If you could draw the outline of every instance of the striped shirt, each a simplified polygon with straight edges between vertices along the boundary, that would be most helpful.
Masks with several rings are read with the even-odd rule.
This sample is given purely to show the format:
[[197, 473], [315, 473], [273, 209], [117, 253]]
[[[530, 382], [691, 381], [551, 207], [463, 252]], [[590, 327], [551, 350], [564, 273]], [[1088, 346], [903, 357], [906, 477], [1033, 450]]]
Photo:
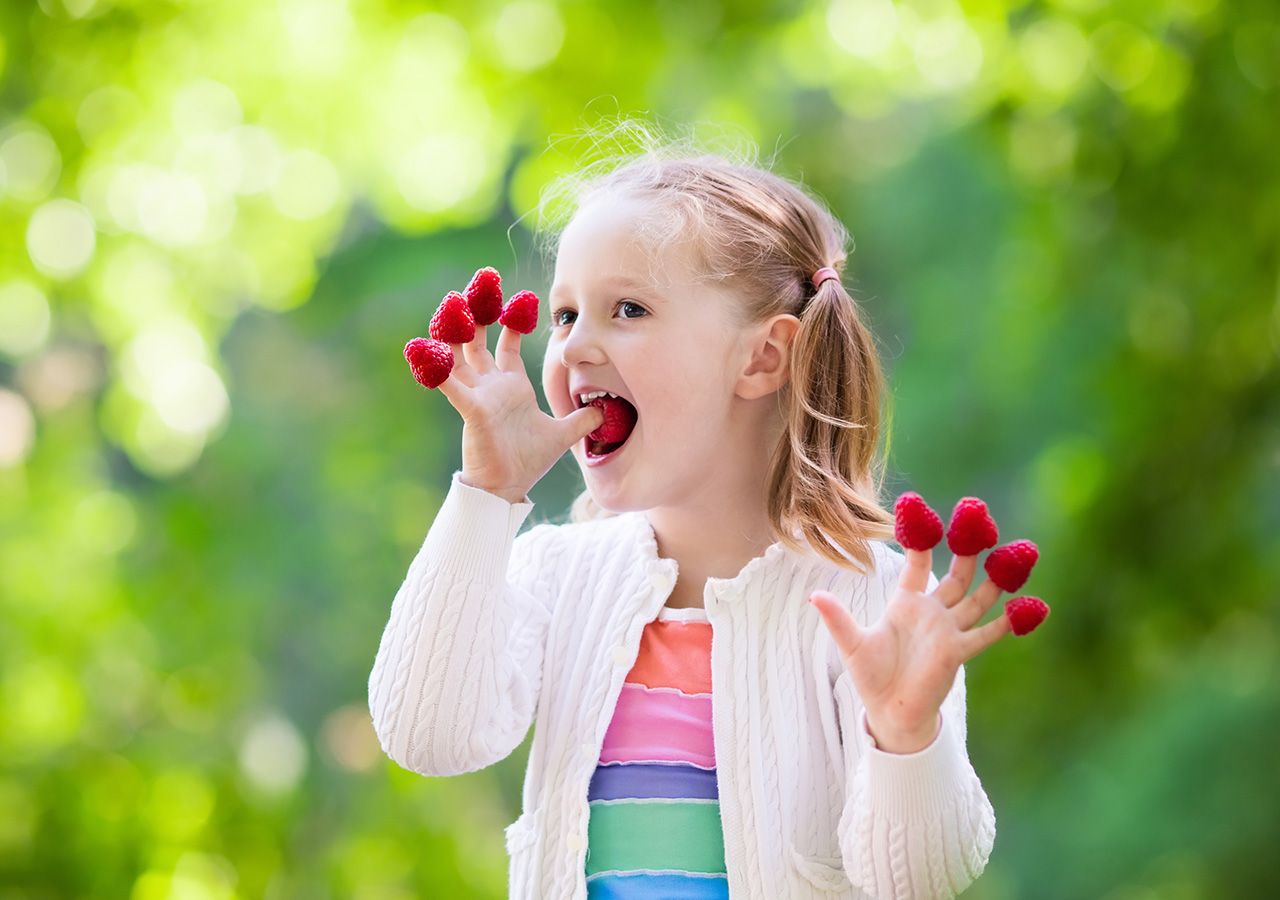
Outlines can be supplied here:
[[589, 788], [590, 811], [586, 869], [588, 900], [726, 900], [728, 892], [712, 733], [711, 628], [704, 610], [663, 608], [656, 619], [645, 626], [636, 662], [626, 678], [603, 743], [599, 761]]

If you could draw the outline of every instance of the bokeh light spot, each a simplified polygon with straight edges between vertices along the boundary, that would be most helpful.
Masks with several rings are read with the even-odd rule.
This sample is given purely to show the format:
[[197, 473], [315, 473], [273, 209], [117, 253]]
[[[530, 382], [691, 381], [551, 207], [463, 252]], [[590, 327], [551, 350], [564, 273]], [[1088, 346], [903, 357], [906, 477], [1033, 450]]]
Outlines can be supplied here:
[[83, 696], [74, 676], [61, 661], [51, 658], [34, 658], [19, 662], [8, 671], [0, 690], [0, 742], [13, 746], [19, 752], [47, 752], [72, 740], [79, 730], [83, 714]]
[[981, 41], [962, 16], [944, 17], [922, 23], [913, 40], [914, 58], [921, 75], [928, 84], [942, 90], [953, 90], [963, 87], [973, 81], [980, 72], [983, 59], [983, 51]]
[[834, 0], [828, 8], [826, 17], [828, 29], [833, 39], [841, 49], [854, 56], [870, 59], [882, 56], [894, 46], [899, 31], [899, 19], [896, 6], [891, 0]]
[[546, 66], [556, 58], [563, 44], [565, 33], [564, 23], [556, 5], [546, 0], [516, 0], [502, 8], [494, 25], [494, 38], [498, 55], [498, 62], [505, 67], [519, 71], [532, 71]]
[[332, 70], [346, 55], [349, 35], [353, 28], [353, 22], [344, 0], [278, 0], [278, 8], [288, 35], [289, 45], [295, 59], [305, 68]]
[[464, 27], [455, 19], [439, 13], [426, 13], [406, 23], [396, 55], [396, 64], [403, 75], [416, 75], [443, 79], [451, 78], [462, 72], [470, 52], [470, 40]]
[[242, 774], [253, 787], [267, 795], [285, 794], [294, 789], [305, 773], [307, 762], [307, 746], [302, 736], [295, 726], [281, 714], [272, 713], [251, 724], [241, 743], [239, 753], [239, 763]]
[[0, 352], [15, 358], [30, 354], [42, 347], [48, 338], [51, 328], [51, 315], [49, 305], [44, 293], [32, 283], [24, 280], [15, 280], [0, 287]]
[[1235, 59], [1240, 72], [1258, 89], [1267, 90], [1280, 84], [1280, 23], [1257, 21], [1241, 25], [1236, 31], [1233, 43]]
[[23, 462], [32, 450], [35, 440], [35, 418], [29, 406], [22, 396], [10, 391], [0, 388], [0, 468], [10, 468]]
[[153, 170], [153, 176], [144, 182], [137, 198], [138, 221], [144, 234], [162, 245], [179, 246], [195, 243], [201, 236], [205, 228], [208, 215], [208, 201], [202, 184], [197, 178], [187, 175], [175, 174], [162, 170]]
[[107, 85], [87, 95], [77, 108], [76, 127], [87, 147], [95, 147], [108, 134], [140, 116], [142, 112], [141, 105], [133, 93], [117, 85]]
[[1010, 125], [1010, 156], [1013, 167], [1024, 180], [1036, 184], [1045, 183], [1057, 177], [1069, 174], [1076, 153], [1078, 138], [1075, 129], [1068, 118], [1057, 116], [1038, 116], [1028, 113], [1017, 116]]
[[36, 124], [23, 121], [0, 131], [0, 161], [5, 173], [5, 189], [8, 195], [25, 202], [37, 202], [45, 197], [57, 182], [61, 169], [61, 157], [57, 145], [45, 130]]
[[86, 208], [71, 200], [59, 199], [43, 204], [34, 212], [28, 224], [26, 238], [28, 253], [36, 268], [44, 274], [57, 279], [71, 278], [83, 271], [93, 256], [96, 244], [96, 232], [92, 217]]
[[171, 900], [233, 900], [237, 874], [231, 863], [224, 857], [200, 853], [186, 853], [179, 860], [174, 869], [171, 881]]
[[279, 178], [271, 190], [272, 199], [280, 211], [291, 218], [302, 220], [314, 219], [330, 211], [337, 202], [341, 191], [341, 185], [337, 170], [325, 156], [310, 150], [303, 149], [292, 152], [284, 158]]
[[1107, 461], [1096, 441], [1083, 436], [1065, 438], [1044, 450], [1034, 462], [1035, 480], [1040, 493], [1058, 514], [1070, 517], [1086, 511], [1097, 495], [1107, 475]]
[[337, 709], [326, 719], [322, 729], [324, 746], [330, 755], [342, 768], [357, 772], [369, 770], [384, 756], [373, 726], [368, 708], [363, 705], [352, 705]]
[[1125, 22], [1113, 21], [1099, 28], [1090, 38], [1091, 60], [1095, 72], [1108, 86], [1119, 92], [1128, 91], [1142, 83], [1150, 74], [1155, 56], [1155, 45], [1144, 32]]
[[1033, 80], [1044, 89], [1056, 95], [1066, 94], [1076, 85], [1087, 68], [1089, 56], [1089, 44], [1080, 29], [1072, 23], [1058, 18], [1046, 18], [1033, 23], [1023, 33], [1018, 42], [1018, 51], [1024, 65]]
[[224, 165], [235, 171], [236, 177], [229, 188], [240, 194], [250, 195], [269, 190], [279, 176], [281, 164], [281, 154], [277, 140], [271, 132], [263, 128], [250, 125], [241, 125], [227, 133], [231, 143], [225, 152], [232, 158], [224, 160]]
[[397, 172], [397, 183], [407, 202], [415, 208], [427, 212], [440, 212], [453, 206], [474, 191], [483, 173], [484, 151], [479, 142], [465, 135], [453, 134], [433, 136], [408, 152], [402, 159]]
[[76, 507], [73, 523], [74, 532], [82, 544], [90, 549], [106, 554], [118, 552], [131, 542], [136, 532], [137, 517], [132, 504], [124, 495], [108, 490], [102, 490], [85, 497]]
[[157, 836], [173, 841], [185, 841], [199, 834], [208, 822], [215, 806], [216, 796], [214, 788], [202, 774], [191, 769], [176, 768], [162, 772], [152, 784], [146, 808], [147, 820], [152, 830]]
[[19, 368], [17, 380], [23, 392], [39, 410], [51, 412], [61, 409], [74, 399], [87, 394], [98, 386], [101, 380], [101, 366], [97, 357], [85, 349], [74, 347], [56, 347], [27, 361]]
[[223, 83], [209, 79], [199, 79], [186, 85], [177, 92], [171, 104], [171, 118], [176, 132], [186, 140], [224, 132], [242, 123], [242, 113], [240, 103], [234, 92]]

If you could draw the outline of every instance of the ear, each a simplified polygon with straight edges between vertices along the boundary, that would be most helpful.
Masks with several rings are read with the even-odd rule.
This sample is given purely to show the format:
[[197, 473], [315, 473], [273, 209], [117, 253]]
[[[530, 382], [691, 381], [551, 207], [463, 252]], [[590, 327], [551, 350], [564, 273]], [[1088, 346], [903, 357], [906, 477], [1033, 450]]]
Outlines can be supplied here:
[[789, 381], [791, 347], [801, 324], [796, 316], [784, 313], [776, 315], [760, 323], [749, 331], [745, 350], [749, 354], [747, 363], [740, 374], [735, 387], [735, 395], [744, 399], [758, 399], [778, 390]]

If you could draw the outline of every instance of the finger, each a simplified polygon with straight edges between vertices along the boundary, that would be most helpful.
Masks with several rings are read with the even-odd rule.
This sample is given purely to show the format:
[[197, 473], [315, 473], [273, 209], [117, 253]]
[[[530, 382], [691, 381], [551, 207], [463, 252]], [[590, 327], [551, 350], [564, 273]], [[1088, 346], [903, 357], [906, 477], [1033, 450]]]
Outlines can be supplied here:
[[464, 345], [455, 345], [451, 344], [450, 348], [453, 353], [453, 364], [448, 381], [464, 385], [469, 388], [475, 388], [479, 375], [475, 370], [465, 359], [460, 351]]
[[852, 657], [862, 641], [862, 630], [852, 616], [837, 599], [834, 595], [827, 591], [817, 590], [810, 595], [809, 602], [816, 607], [845, 658]]
[[477, 327], [473, 339], [465, 344], [455, 347], [455, 356], [459, 355], [458, 350], [462, 351], [462, 355], [478, 374], [483, 375], [494, 369], [496, 365], [494, 359], [487, 346], [486, 334], [487, 330], [485, 327]]
[[972, 628], [987, 612], [994, 604], [1001, 594], [1001, 588], [988, 578], [970, 595], [954, 606], [953, 611], [955, 623], [959, 629], [966, 630]]
[[457, 378], [458, 372], [456, 365], [449, 377], [438, 386], [438, 390], [442, 393], [454, 408], [465, 418], [474, 403], [474, 389]]
[[940, 582], [938, 587], [933, 594], [945, 607], [950, 608], [962, 601], [967, 593], [974, 577], [977, 566], [977, 555], [973, 556], [953, 556], [947, 575]]
[[907, 549], [905, 553], [906, 563], [900, 574], [899, 587], [905, 590], [918, 593], [923, 593], [927, 590], [929, 578], [931, 573], [932, 555], [932, 550], [915, 550]]
[[603, 410], [596, 406], [586, 406], [578, 409], [561, 419], [556, 420], [560, 425], [562, 439], [566, 449], [570, 448], [603, 424], [604, 418]]
[[965, 632], [959, 644], [964, 660], [968, 661], [1006, 635], [1012, 632], [1012, 627], [1007, 615], [1003, 614], [984, 625]]
[[496, 347], [496, 359], [499, 369], [506, 372], [524, 371], [524, 363], [520, 354], [522, 334], [514, 329], [503, 326], [501, 330]]

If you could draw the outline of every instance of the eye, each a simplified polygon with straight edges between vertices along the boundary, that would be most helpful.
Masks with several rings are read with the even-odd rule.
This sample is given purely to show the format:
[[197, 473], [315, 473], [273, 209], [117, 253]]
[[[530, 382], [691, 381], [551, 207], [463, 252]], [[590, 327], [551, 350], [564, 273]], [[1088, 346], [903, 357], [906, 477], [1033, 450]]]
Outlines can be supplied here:
[[569, 308], [561, 307], [553, 312], [551, 316], [551, 323], [552, 327], [556, 327], [571, 324], [576, 318], [577, 314], [575, 310]]
[[648, 311], [642, 306], [636, 302], [627, 300], [620, 303], [618, 307], [618, 311], [623, 318], [638, 318], [648, 315]]

